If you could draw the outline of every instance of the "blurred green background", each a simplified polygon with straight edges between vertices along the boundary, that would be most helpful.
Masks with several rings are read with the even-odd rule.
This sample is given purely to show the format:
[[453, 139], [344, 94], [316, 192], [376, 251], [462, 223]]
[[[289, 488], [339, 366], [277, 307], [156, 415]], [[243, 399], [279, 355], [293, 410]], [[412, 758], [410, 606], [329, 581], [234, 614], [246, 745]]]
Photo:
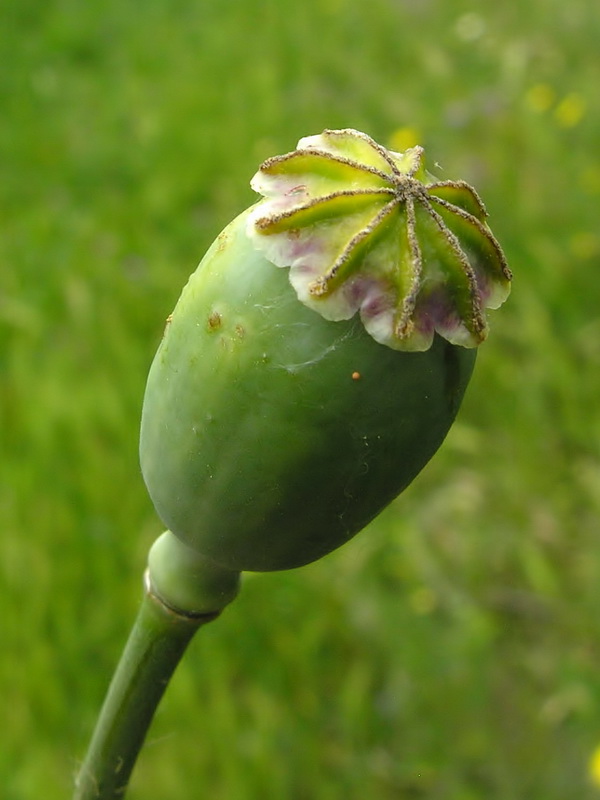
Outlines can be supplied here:
[[0, 675], [1, 683], [0, 784], [4, 800], [66, 798], [140, 597], [146, 551], [161, 528], [145, 492], [137, 461], [138, 424], [146, 374], [167, 317], [188, 275], [221, 228], [254, 199], [248, 182], [262, 158], [292, 149], [298, 138], [331, 127], [356, 127], [398, 150], [420, 141], [442, 177], [467, 179], [479, 189], [515, 274], [513, 296], [491, 319], [492, 328], [458, 421], [434, 462], [371, 528], [324, 561], [293, 572], [247, 577], [240, 599], [194, 641], [162, 704], [132, 780], [129, 800], [360, 800], [560, 800], [600, 798], [600, 410], [600, 149], [600, 4], [588, 1], [348, 0], [88, 0], [9, 0], [0, 11]]

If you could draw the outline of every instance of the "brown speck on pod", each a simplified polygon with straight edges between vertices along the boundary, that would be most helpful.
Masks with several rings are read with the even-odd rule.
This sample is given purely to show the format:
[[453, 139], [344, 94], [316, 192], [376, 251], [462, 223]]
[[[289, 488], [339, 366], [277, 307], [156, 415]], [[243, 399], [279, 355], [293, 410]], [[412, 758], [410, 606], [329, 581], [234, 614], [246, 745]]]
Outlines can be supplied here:
[[361, 376], [360, 372], [356, 371], [354, 371], [351, 376], [354, 381], [360, 380], [362, 376]]
[[214, 310], [209, 316], [207, 326], [209, 331], [212, 332], [218, 330], [221, 326], [222, 322], [222, 318], [220, 313]]
[[173, 316], [173, 314], [171, 314], [166, 318], [165, 325], [163, 332], [163, 337], [165, 336], [171, 323]]
[[217, 238], [217, 251], [222, 252], [225, 248], [228, 242], [228, 236], [226, 231], [222, 231]]
[[245, 335], [245, 331], [244, 327], [240, 324], [236, 324], [235, 329], [236, 334], [239, 339], [243, 339]]

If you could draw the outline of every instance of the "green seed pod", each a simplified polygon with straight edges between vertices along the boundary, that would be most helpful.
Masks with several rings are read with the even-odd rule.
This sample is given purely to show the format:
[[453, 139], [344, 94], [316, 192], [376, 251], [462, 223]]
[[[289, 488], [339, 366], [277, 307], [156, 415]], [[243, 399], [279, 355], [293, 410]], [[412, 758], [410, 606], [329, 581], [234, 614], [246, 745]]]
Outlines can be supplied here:
[[239, 216], [216, 239], [182, 293], [151, 368], [143, 408], [140, 451], [143, 475], [159, 516], [177, 538], [201, 554], [230, 570], [276, 570], [304, 565], [333, 550], [355, 535], [409, 484], [440, 446], [455, 418], [475, 362], [475, 347], [487, 334], [485, 307], [497, 307], [508, 294], [511, 276], [500, 249], [485, 222], [486, 212], [476, 192], [463, 182], [437, 181], [423, 169], [421, 147], [402, 154], [388, 151], [357, 131], [341, 130], [301, 140], [297, 151], [265, 161], [252, 183], [266, 198]]

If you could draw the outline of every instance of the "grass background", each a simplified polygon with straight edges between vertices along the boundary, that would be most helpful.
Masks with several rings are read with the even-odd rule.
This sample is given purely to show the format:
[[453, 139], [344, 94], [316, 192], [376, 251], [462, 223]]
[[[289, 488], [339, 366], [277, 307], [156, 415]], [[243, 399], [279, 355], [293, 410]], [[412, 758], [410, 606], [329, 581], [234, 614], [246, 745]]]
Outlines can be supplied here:
[[220, 229], [254, 198], [247, 183], [262, 158], [292, 149], [299, 137], [330, 127], [353, 126], [398, 149], [420, 140], [445, 177], [462, 177], [478, 186], [516, 277], [511, 301], [496, 313], [462, 412], [443, 449], [416, 482], [366, 533], [317, 564], [293, 572], [248, 577], [240, 599], [195, 640], [158, 713], [131, 783], [130, 800], [271, 800], [560, 800], [598, 798], [588, 763], [600, 740], [600, 411], [600, 230], [597, 223], [600, 197], [600, 6], [592, 0], [479, 3], [462, 0], [264, 0], [89, 0], [18, 0], [0, 10], [0, 682], [3, 698], [0, 781], [5, 800], [66, 798], [137, 605], [145, 554], [160, 529], [138, 471], [137, 435], [145, 378], [164, 323], [186, 278]]

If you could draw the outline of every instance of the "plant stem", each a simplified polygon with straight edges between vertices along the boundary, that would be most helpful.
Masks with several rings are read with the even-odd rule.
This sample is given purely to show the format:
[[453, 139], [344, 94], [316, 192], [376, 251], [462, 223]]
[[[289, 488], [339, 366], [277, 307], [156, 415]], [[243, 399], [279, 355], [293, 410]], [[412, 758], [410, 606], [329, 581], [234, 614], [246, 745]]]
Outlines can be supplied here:
[[148, 572], [146, 572], [144, 597], [136, 620], [106, 697], [88, 752], [77, 777], [74, 800], [115, 800], [124, 796], [130, 775], [158, 704], [178, 663], [197, 629], [218, 616], [220, 611], [201, 614], [190, 614], [169, 608], [152, 590]]

